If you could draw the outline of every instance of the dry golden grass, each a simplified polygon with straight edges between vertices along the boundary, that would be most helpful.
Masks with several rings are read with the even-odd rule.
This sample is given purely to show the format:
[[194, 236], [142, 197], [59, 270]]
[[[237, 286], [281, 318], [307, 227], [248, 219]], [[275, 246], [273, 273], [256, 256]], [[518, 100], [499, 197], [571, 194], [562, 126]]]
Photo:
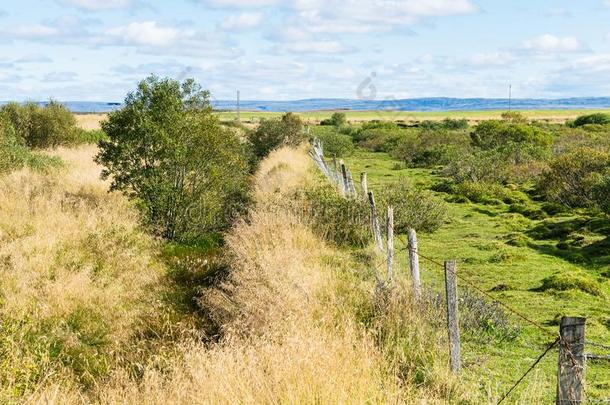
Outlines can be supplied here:
[[0, 352], [4, 355], [0, 372], [0, 397], [29, 389], [31, 383], [58, 373], [71, 375], [85, 383], [94, 383], [97, 372], [104, 374], [110, 357], [118, 356], [139, 328], [140, 316], [146, 311], [161, 270], [155, 260], [152, 240], [138, 230], [138, 217], [122, 196], [107, 193], [107, 185], [99, 180], [99, 168], [91, 161], [95, 148], [87, 147], [75, 150], [61, 149], [53, 153], [65, 160], [66, 168], [49, 174], [21, 170], [0, 178], [0, 312], [5, 328], [0, 333]]
[[77, 126], [85, 130], [97, 130], [101, 128], [101, 122], [107, 118], [107, 114], [74, 114], [77, 124]]
[[[262, 165], [255, 179], [256, 208], [226, 235], [226, 248], [231, 257], [231, 272], [224, 280], [201, 292], [200, 306], [222, 331], [219, 341], [210, 345], [187, 337], [177, 342], [177, 350], [147, 358], [138, 365], [138, 377], [119, 369], [85, 389], [71, 372], [46, 374], [19, 399], [29, 403], [179, 404], [288, 403], [310, 404], [381, 403], [451, 403], [476, 397], [458, 386], [447, 370], [445, 357], [438, 354], [444, 333], [430, 328], [415, 309], [409, 291], [399, 281], [392, 293], [375, 293], [375, 279], [352, 260], [349, 254], [326, 245], [298, 218], [278, 204], [268, 203], [286, 198], [298, 186], [313, 179], [310, 163], [303, 151], [283, 149], [272, 154]], [[46, 321], [60, 325], [77, 307], [108, 324], [111, 339], [120, 351], [136, 350], [137, 345], [129, 339], [145, 305], [150, 305], [151, 287], [158, 282], [160, 270], [150, 254], [150, 241], [137, 231], [137, 217], [122, 196], [105, 194], [106, 185], [97, 179], [97, 168], [89, 162], [93, 149], [56, 151], [72, 169], [56, 175], [44, 176], [24, 171], [2, 178], [0, 222], [3, 243], [1, 253], [10, 255], [10, 264], [2, 268], [2, 293], [13, 301], [0, 308], [4, 317], [8, 310], [33, 317], [39, 325]], [[101, 262], [80, 253], [92, 251]], [[6, 364], [19, 364], [17, 355]], [[2, 387], [7, 393], [13, 389], [10, 385]], [[135, 242], [121, 244], [124, 238]]]

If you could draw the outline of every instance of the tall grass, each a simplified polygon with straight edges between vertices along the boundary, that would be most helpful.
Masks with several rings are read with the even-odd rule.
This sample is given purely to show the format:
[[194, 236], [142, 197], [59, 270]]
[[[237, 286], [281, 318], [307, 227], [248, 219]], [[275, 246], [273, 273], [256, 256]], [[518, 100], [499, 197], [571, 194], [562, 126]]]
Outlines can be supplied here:
[[[212, 286], [202, 289], [198, 301], [203, 314], [216, 325], [217, 335], [204, 340], [176, 332], [172, 350], [157, 349], [157, 355], [139, 356], [129, 352], [143, 351], [137, 332], [147, 325], [145, 312], [158, 309], [156, 290], [162, 287], [162, 266], [153, 258], [154, 242], [139, 232], [134, 211], [121, 196], [105, 193], [106, 185], [97, 180], [97, 170], [88, 160], [92, 150], [57, 151], [66, 162], [72, 162], [72, 171], [46, 177], [23, 170], [2, 179], [0, 226], [3, 242], [2, 255], [11, 257], [2, 268], [2, 317], [14, 317], [31, 322], [39, 337], [62, 341], [62, 354], [84, 347], [83, 336], [88, 336], [89, 347], [111, 348], [105, 358], [121, 357], [123, 361], [103, 378], [87, 378], [92, 374], [79, 374], [72, 362], [50, 363], [37, 378], [25, 379], [19, 373], [37, 362], [36, 353], [13, 353], [1, 371], [4, 397], [35, 403], [218, 403], [222, 404], [245, 403], [448, 403], [477, 398], [470, 386], [462, 389], [447, 371], [445, 356], [440, 355], [444, 334], [425, 318], [439, 315], [414, 306], [410, 292], [399, 279], [394, 289], [379, 288], [371, 267], [354, 258], [352, 254], [327, 245], [281, 200], [293, 197], [295, 188], [314, 180], [307, 156], [301, 151], [282, 149], [271, 154], [261, 165], [255, 177], [255, 208], [225, 236], [230, 270]], [[14, 348], [29, 347], [21, 332], [9, 336]], [[98, 340], [89, 331], [98, 329], [103, 324], [104, 335]], [[15, 392], [15, 384], [24, 381], [31, 383]], [[167, 327], [187, 330], [185, 326], [173, 323]]]

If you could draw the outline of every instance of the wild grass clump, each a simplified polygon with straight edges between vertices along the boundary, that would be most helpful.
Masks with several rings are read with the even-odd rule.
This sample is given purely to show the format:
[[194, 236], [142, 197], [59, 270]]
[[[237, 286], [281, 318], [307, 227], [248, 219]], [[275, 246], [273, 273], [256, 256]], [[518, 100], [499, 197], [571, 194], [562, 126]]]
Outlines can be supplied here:
[[572, 126], [575, 127], [579, 127], [592, 124], [601, 125], [610, 124], [610, 114], [602, 113], [596, 113], [592, 114], [584, 115], [578, 117], [573, 121]]
[[588, 274], [583, 271], [574, 271], [570, 272], [566, 272], [553, 274], [553, 275], [544, 279], [540, 288], [541, 291], [559, 291], [578, 290], [592, 295], [599, 296], [603, 295], [603, 292], [598, 282]]

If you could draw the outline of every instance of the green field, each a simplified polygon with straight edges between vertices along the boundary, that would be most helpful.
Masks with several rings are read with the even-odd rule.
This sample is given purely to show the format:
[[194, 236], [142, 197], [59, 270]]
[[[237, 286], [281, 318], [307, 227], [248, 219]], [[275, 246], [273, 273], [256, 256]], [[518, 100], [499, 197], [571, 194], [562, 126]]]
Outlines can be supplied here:
[[[349, 122], [360, 122], [374, 120], [385, 120], [400, 121], [441, 120], [448, 117], [457, 119], [462, 118], [466, 118], [472, 121], [477, 121], [496, 118], [500, 118], [500, 116], [505, 110], [494, 110], [490, 111], [452, 111], [442, 112], [386, 111], [339, 111], [346, 114]], [[521, 112], [531, 119], [558, 121], [564, 121], [568, 119], [572, 119], [580, 115], [598, 112], [610, 112], [610, 110], [532, 110]], [[276, 118], [282, 116], [283, 112], [274, 112], [242, 111], [240, 115], [242, 122], [251, 123], [255, 123], [264, 118]], [[318, 122], [331, 116], [336, 111], [311, 111], [296, 113], [308, 122]], [[237, 114], [234, 110], [230, 112], [218, 112], [217, 115], [223, 120], [231, 120], [236, 119]]]
[[[419, 247], [421, 254], [438, 261], [457, 258], [459, 273], [502, 302], [521, 312], [551, 333], [558, 333], [558, 318], [563, 315], [587, 317], [587, 338], [595, 342], [610, 342], [610, 280], [607, 273], [607, 261], [603, 257], [594, 265], [580, 264], [555, 247], [557, 240], [549, 239], [536, 240], [528, 236], [540, 222], [509, 211], [507, 204], [491, 205], [448, 202], [448, 222], [439, 230], [431, 234], [419, 234]], [[480, 382], [481, 389], [487, 392], [503, 393], [533, 362], [553, 338], [508, 312], [512, 322], [522, 330], [516, 339], [502, 342], [497, 340], [464, 339], [462, 355], [467, 379]], [[376, 153], [359, 150], [345, 161], [353, 173], [367, 172], [371, 190], [391, 187], [399, 181], [410, 181], [418, 187], [426, 189], [441, 179], [432, 169], [408, 168], [385, 153]], [[602, 280], [603, 295], [596, 296], [580, 291], [544, 292], [536, 291], [543, 279], [553, 274], [582, 270]], [[537, 392], [542, 403], [550, 402], [554, 397], [557, 354], [555, 349], [538, 366], [535, 372], [517, 388], [512, 398]], [[610, 392], [610, 367], [604, 363], [589, 363], [586, 377], [588, 398], [606, 398]], [[443, 270], [436, 265], [421, 258], [423, 284], [435, 291], [443, 292]], [[577, 213], [567, 216], [553, 217], [551, 221], [558, 226], [568, 226], [581, 216]], [[404, 250], [399, 250], [398, 261], [399, 272], [408, 277], [408, 262]], [[460, 281], [460, 292], [471, 288]], [[522, 239], [528, 243], [513, 243]], [[438, 195], [448, 197], [443, 192]]]

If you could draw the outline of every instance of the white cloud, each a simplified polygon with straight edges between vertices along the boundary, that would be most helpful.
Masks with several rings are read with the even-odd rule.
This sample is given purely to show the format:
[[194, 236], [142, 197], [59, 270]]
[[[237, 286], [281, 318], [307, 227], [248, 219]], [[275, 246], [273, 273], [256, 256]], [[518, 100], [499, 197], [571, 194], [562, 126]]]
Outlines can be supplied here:
[[16, 60], [15, 62], [24, 64], [29, 63], [48, 63], [53, 62], [52, 59], [45, 55], [41, 54], [28, 54]]
[[499, 51], [499, 52], [484, 53], [476, 54], [471, 58], [471, 63], [476, 66], [502, 66], [514, 61], [515, 57], [512, 53]]
[[35, 39], [46, 38], [56, 36], [60, 33], [59, 29], [45, 25], [37, 24], [35, 25], [27, 25], [14, 27], [13, 29], [7, 30], [4, 32], [8, 32], [10, 37], [20, 39]]
[[125, 26], [117, 27], [106, 30], [107, 35], [114, 38], [127, 45], [139, 45], [161, 47], [172, 45], [178, 39], [182, 36], [188, 36], [189, 34], [172, 27], [164, 27], [160, 26], [154, 21], [146, 21], [144, 22], [133, 22]]
[[252, 13], [243, 13], [236, 15], [232, 15], [225, 18], [221, 24], [221, 28], [227, 30], [242, 30], [254, 28], [259, 26], [264, 16], [264, 14], [260, 12], [256, 12]]
[[282, 0], [209, 0], [208, 3], [212, 5], [220, 7], [237, 8], [244, 8], [251, 7], [253, 8], [266, 6], [275, 5], [282, 2]]
[[549, 34], [545, 34], [538, 37], [527, 40], [522, 43], [522, 47], [526, 50], [545, 53], [570, 52], [577, 52], [585, 50], [586, 48], [579, 40], [573, 37], [559, 37]]
[[74, 81], [78, 78], [78, 74], [74, 72], [52, 72], [47, 74], [46, 74], [43, 79], [46, 82], [69, 82]]
[[63, 4], [70, 5], [81, 9], [93, 11], [107, 10], [112, 9], [125, 8], [131, 6], [134, 2], [131, 0], [58, 0]]
[[352, 50], [337, 41], [321, 40], [323, 41], [302, 41], [286, 43], [280, 48], [286, 51], [296, 53], [307, 53], [330, 54], [346, 53]]
[[90, 35], [88, 28], [97, 24], [98, 20], [88, 19], [83, 19], [77, 16], [71, 15], [65, 15], [52, 20], [45, 21], [41, 24], [22, 25], [4, 28], [0, 30], [0, 35], [6, 39], [16, 39], [38, 41], [55, 41], [52, 43], [59, 43], [59, 38], [63, 42], [75, 43], [88, 41]]

